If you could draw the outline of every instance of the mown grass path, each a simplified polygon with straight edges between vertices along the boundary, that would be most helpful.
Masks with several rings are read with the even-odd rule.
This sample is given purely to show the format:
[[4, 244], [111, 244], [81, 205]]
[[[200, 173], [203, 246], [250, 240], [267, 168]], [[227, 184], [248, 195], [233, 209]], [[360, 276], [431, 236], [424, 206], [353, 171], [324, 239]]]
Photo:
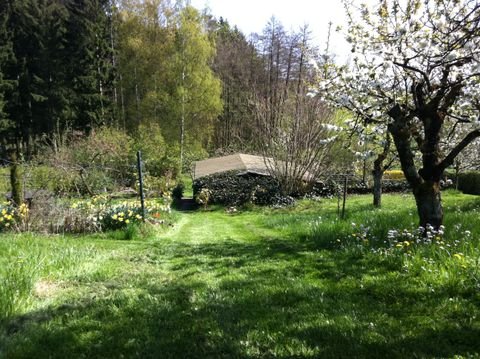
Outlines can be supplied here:
[[[368, 207], [369, 197], [352, 199], [348, 221], [337, 221], [334, 203], [305, 203], [293, 210], [256, 210], [230, 215], [221, 210], [180, 214], [176, 225], [153, 240], [119, 241], [96, 237], [59, 238], [29, 237], [3, 238], [0, 242], [0, 260], [8, 270], [0, 274], [14, 283], [25, 282], [24, 298], [12, 307], [12, 313], [2, 324], [0, 334], [0, 358], [254, 358], [275, 357], [376, 358], [479, 356], [480, 352], [480, 296], [464, 269], [452, 259], [444, 259], [436, 252], [419, 248], [411, 254], [400, 252], [385, 256], [364, 248], [362, 243], [338, 244], [337, 240], [350, 241], [351, 221], [369, 223], [381, 234], [393, 225], [409, 226], [412, 222], [413, 203], [408, 197], [402, 198], [402, 208], [398, 208], [399, 196], [386, 196], [384, 209], [374, 211]], [[447, 202], [453, 208], [460, 208], [458, 218], [453, 215], [446, 221], [473, 223], [480, 207], [476, 199], [452, 196]], [[8, 264], [25, 257], [35, 265], [32, 271], [26, 263]], [[473, 235], [479, 236], [478, 230], [472, 227]]]

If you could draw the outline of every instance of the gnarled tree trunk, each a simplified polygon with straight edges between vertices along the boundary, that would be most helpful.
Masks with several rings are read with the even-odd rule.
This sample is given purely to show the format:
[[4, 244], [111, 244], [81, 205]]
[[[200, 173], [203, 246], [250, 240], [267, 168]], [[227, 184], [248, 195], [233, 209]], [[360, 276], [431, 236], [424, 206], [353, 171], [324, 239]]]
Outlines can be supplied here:
[[414, 134], [408, 124], [409, 118], [404, 114], [399, 106], [395, 106], [388, 114], [395, 120], [389, 125], [389, 129], [392, 134], [398, 153], [403, 172], [413, 191], [416, 203], [420, 226], [425, 228], [429, 223], [434, 229], [438, 229], [443, 222], [443, 211], [440, 192], [440, 180], [444, 168], [438, 165], [438, 133], [437, 129], [425, 132], [430, 135], [421, 141], [416, 139], [418, 144], [423, 144], [422, 149], [423, 165], [425, 166], [418, 171], [415, 164], [414, 153], [411, 146], [412, 139]]
[[443, 224], [443, 209], [441, 199], [440, 185], [439, 181], [425, 181], [413, 189], [413, 190], [420, 222], [420, 226], [426, 228], [428, 224], [437, 229]]

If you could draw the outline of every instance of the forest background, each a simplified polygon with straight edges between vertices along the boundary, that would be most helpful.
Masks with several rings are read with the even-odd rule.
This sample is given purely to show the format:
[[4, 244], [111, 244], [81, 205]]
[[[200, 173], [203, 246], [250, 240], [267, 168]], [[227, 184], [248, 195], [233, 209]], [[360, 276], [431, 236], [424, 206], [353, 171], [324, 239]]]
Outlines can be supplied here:
[[[37, 0], [9, 0], [0, 4], [0, 153], [5, 165], [19, 159], [43, 168], [35, 177], [46, 178], [56, 192], [70, 191], [72, 186], [82, 193], [109, 186], [96, 172], [105, 173], [105, 167], [115, 173], [115, 179], [126, 185], [135, 180], [130, 169], [135, 151], [142, 149], [148, 173], [157, 178], [163, 178], [162, 186], [166, 186], [182, 172], [188, 172], [193, 160], [234, 152], [263, 153], [273, 134], [286, 132], [280, 120], [282, 113], [310, 113], [318, 108], [318, 100], [308, 97], [308, 88], [314, 82], [318, 63], [326, 60], [312, 44], [307, 25], [296, 32], [287, 32], [274, 17], [269, 21], [262, 34], [247, 36], [227, 22], [183, 3], [160, 0], [139, 1], [84, 0], [73, 2]], [[65, 178], [73, 170], [82, 178], [73, 185]], [[335, 121], [324, 107], [321, 112], [322, 122]]]

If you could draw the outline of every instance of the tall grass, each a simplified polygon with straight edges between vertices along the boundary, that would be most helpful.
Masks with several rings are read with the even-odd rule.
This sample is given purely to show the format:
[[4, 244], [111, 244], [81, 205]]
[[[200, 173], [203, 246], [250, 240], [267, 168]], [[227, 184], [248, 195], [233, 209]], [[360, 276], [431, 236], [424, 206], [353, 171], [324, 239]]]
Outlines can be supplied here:
[[[446, 231], [428, 242], [422, 237], [408, 237], [418, 226], [413, 198], [407, 195], [385, 195], [383, 209], [373, 209], [370, 196], [353, 196], [348, 198], [346, 219], [338, 219], [336, 200], [305, 201], [292, 208], [278, 210], [259, 208], [228, 213], [222, 209], [181, 214], [176, 226], [160, 234], [155, 240], [123, 241], [113, 237], [39, 238], [20, 236], [13, 238], [0, 237], [0, 265], [9, 269], [0, 273], [0, 280], [7, 278], [20, 283], [19, 290], [11, 284], [1, 309], [10, 313], [3, 331], [0, 325], [0, 357], [136, 357], [195, 358], [324, 357], [328, 358], [479, 357], [480, 314], [479, 249], [480, 226], [477, 222], [480, 206], [479, 198], [451, 192], [444, 194]], [[39, 282], [51, 280], [64, 286], [53, 302], [37, 296], [36, 287]]]
[[54, 280], [59, 278], [63, 279], [81, 272], [89, 261], [93, 261], [97, 257], [98, 253], [94, 246], [86, 244], [80, 246], [71, 239], [67, 239], [60, 237], [51, 238], [29, 234], [3, 236], [0, 240], [0, 284], [0, 321], [31, 308], [35, 301], [33, 290], [38, 280], [43, 279]]

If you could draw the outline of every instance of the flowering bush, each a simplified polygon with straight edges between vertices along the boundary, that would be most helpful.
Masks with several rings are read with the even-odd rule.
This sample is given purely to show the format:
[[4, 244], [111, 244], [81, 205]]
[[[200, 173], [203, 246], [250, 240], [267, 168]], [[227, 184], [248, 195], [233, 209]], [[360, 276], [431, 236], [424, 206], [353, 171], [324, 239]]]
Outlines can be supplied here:
[[[81, 201], [76, 203], [71, 207], [81, 211], [88, 222], [92, 223], [92, 227], [99, 231], [105, 231], [123, 229], [131, 225], [139, 224], [143, 221], [141, 205], [137, 202], [125, 201], [119, 203], [111, 204], [109, 200], [103, 196], [97, 196], [87, 201]], [[160, 200], [149, 200], [145, 202], [145, 221], [155, 224], [161, 224], [165, 223], [165, 215], [170, 213], [170, 197], [165, 197]]]
[[3, 231], [8, 230], [13, 228], [16, 222], [16, 212], [14, 207], [8, 204], [9, 205], [4, 205], [0, 206], [0, 231]]
[[3, 231], [15, 229], [19, 230], [28, 228], [28, 224], [29, 214], [30, 210], [27, 204], [21, 204], [18, 208], [14, 206], [9, 203], [0, 205], [0, 232]]
[[202, 188], [198, 194], [196, 196], [196, 202], [206, 208], [210, 200], [211, 195], [211, 191], [207, 188]]

